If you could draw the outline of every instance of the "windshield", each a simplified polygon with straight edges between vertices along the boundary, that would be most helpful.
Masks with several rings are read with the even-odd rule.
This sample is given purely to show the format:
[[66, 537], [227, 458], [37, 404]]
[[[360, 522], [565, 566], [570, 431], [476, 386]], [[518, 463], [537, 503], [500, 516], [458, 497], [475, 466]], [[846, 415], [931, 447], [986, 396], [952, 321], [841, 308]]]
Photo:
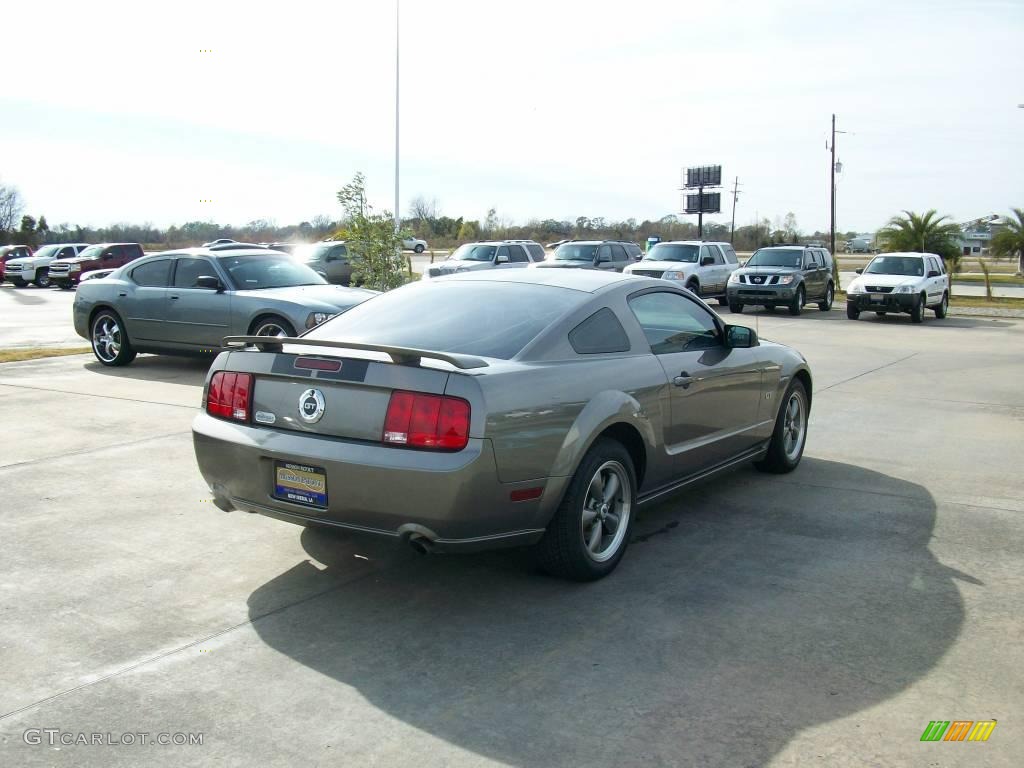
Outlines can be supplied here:
[[372, 343], [506, 359], [514, 357], [543, 330], [564, 313], [588, 298], [590, 294], [546, 285], [513, 283], [427, 281], [382, 294], [349, 310], [306, 334], [305, 338]]
[[240, 290], [246, 290], [327, 284], [327, 281], [311, 269], [282, 254], [255, 255], [221, 257], [219, 263], [229, 274]]
[[899, 256], [877, 256], [864, 271], [869, 274], [881, 274], [907, 276], [924, 276], [923, 259], [919, 257]]
[[102, 245], [95, 245], [87, 248], [80, 252], [77, 258], [85, 260], [88, 259], [98, 259], [106, 246]]
[[800, 268], [802, 261], [802, 251], [793, 249], [761, 249], [754, 253], [752, 257], [746, 262], [745, 267], [787, 267]]
[[323, 260], [329, 250], [337, 245], [336, 243], [305, 245], [295, 248], [292, 255], [299, 261], [304, 262], [313, 262]]
[[688, 244], [662, 244], [657, 244], [645, 255], [643, 260], [658, 261], [667, 261], [696, 263], [698, 259], [700, 246]]
[[35, 252], [34, 256], [39, 257], [52, 257], [58, 252], [61, 247], [60, 245], [46, 245]]
[[554, 260], [588, 261], [592, 263], [595, 259], [598, 245], [591, 243], [567, 243], [558, 247], [554, 255]]
[[448, 260], [464, 261], [487, 262], [493, 260], [496, 250], [496, 246], [492, 245], [470, 244], [466, 244], [461, 246], [448, 257]]

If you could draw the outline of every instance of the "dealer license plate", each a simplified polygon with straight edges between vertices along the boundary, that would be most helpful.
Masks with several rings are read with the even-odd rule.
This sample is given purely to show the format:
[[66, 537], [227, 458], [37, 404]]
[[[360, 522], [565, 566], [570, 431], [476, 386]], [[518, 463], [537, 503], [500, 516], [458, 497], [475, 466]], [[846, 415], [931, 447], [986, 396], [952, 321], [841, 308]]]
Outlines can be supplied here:
[[304, 505], [327, 508], [327, 494], [326, 473], [322, 468], [278, 461], [275, 465], [275, 481], [274, 496], [282, 500]]

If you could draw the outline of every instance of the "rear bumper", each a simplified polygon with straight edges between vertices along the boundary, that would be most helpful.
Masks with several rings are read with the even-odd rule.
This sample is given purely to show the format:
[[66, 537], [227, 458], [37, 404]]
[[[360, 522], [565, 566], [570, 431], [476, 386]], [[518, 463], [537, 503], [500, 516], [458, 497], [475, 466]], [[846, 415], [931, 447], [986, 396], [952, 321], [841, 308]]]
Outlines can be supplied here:
[[[465, 450], [455, 453], [436, 453], [406, 450], [328, 437], [266, 429], [228, 422], [200, 412], [192, 424], [197, 463], [220, 508], [249, 511], [300, 524], [317, 524], [400, 539], [422, 537], [440, 551], [469, 551], [533, 543], [540, 538], [558, 500], [549, 498], [562, 488], [562, 477], [505, 484], [500, 482], [490, 440], [472, 439]], [[322, 509], [275, 498], [274, 477], [276, 460], [323, 468], [326, 475], [327, 507]], [[535, 487], [546, 488], [540, 499], [512, 503], [510, 492]]]
[[859, 311], [910, 312], [918, 303], [920, 299], [919, 295], [903, 293], [901, 294], [890, 293], [886, 294], [847, 294], [847, 306], [852, 307]]

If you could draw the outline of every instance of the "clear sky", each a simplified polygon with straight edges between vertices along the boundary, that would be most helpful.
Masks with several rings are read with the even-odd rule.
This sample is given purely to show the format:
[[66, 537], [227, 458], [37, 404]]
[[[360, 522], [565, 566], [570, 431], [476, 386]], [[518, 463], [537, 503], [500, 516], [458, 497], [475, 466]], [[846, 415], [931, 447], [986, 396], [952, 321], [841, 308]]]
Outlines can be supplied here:
[[[962, 221], [1024, 204], [1024, 5], [1023, 0], [912, 0], [824, 2], [659, 2], [402, 0], [402, 208], [417, 194], [437, 199], [444, 214], [481, 219], [492, 205], [504, 218], [656, 218], [679, 210], [680, 169], [689, 164], [721, 164], [726, 178], [741, 177], [737, 225], [794, 211], [802, 231], [828, 228], [828, 158], [825, 146], [832, 111], [845, 135], [839, 136], [838, 229], [872, 231], [898, 210], [936, 208]], [[100, 225], [126, 220], [164, 225], [198, 219], [237, 224], [263, 217], [290, 224], [319, 214], [340, 215], [334, 192], [357, 171], [365, 172], [374, 204], [393, 208], [394, 0], [263, 2], [58, 2], [41, 0], [4, 6], [5, 89], [0, 99], [0, 180], [19, 187], [31, 212], [50, 221]]]

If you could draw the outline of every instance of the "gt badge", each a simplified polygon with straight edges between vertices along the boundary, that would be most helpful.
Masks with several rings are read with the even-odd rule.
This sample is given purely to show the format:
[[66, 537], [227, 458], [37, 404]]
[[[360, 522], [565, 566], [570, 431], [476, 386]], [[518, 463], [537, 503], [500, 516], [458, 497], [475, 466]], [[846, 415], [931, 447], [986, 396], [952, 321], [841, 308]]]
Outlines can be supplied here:
[[320, 420], [324, 414], [326, 408], [324, 397], [321, 391], [317, 389], [308, 389], [302, 393], [299, 399], [298, 409], [300, 417], [304, 422], [312, 424]]

